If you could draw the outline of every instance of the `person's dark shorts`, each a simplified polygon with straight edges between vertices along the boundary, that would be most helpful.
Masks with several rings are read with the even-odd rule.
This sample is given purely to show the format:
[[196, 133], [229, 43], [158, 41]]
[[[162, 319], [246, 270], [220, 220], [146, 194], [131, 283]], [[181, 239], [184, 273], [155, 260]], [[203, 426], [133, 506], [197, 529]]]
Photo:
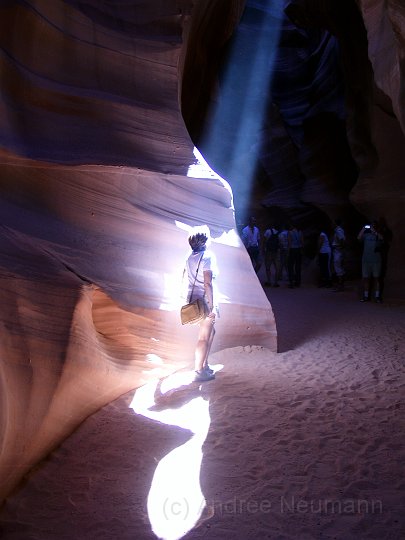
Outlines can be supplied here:
[[380, 277], [381, 271], [381, 261], [363, 261], [362, 264], [362, 277], [365, 278], [369, 278], [371, 277], [376, 278]]
[[260, 252], [258, 246], [251, 246], [247, 248], [247, 251], [252, 261], [258, 262]]

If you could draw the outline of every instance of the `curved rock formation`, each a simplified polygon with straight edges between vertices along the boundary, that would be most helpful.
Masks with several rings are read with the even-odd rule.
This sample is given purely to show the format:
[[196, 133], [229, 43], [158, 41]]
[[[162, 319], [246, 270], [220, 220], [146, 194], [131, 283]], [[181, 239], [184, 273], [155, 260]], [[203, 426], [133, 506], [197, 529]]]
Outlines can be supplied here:
[[401, 0], [390, 0], [386, 2], [366, 0], [358, 0], [367, 34], [368, 55], [372, 66], [374, 83], [370, 93], [370, 120], [372, 139], [377, 159], [372, 161], [372, 166], [368, 165], [360, 169], [358, 180], [351, 193], [351, 201], [363, 214], [373, 217], [384, 216], [392, 235], [392, 241], [389, 255], [386, 284], [386, 291], [392, 297], [405, 299], [405, 287], [402, 268], [404, 263], [403, 246], [405, 239], [404, 192], [405, 162], [405, 10]]
[[[0, 272], [2, 296], [0, 323], [2, 327], [0, 376], [1, 496], [7, 495], [23, 475], [75, 428], [84, 418], [115, 397], [154, 378], [191, 364], [195, 330], [178, 327], [179, 285], [190, 226], [208, 225], [220, 268], [219, 285], [221, 313], [215, 348], [256, 343], [276, 350], [276, 330], [272, 311], [236, 234], [233, 199], [225, 181], [206, 168], [198, 173], [192, 141], [202, 150], [210, 165], [232, 185], [237, 211], [255, 208], [265, 224], [272, 208], [310, 224], [317, 211], [331, 217], [343, 214], [353, 235], [361, 220], [384, 216], [393, 234], [385, 293], [405, 298], [405, 288], [402, 276], [404, 227], [403, 204], [405, 165], [404, 112], [405, 16], [401, 0], [295, 0], [279, 2], [176, 0], [102, 4], [96, 0], [31, 0], [3, 3], [1, 8], [0, 203], [2, 222]], [[263, 30], [265, 49], [253, 63], [257, 37]], [[250, 77], [264, 71], [260, 87]], [[224, 68], [234, 52], [231, 74]]]
[[[2, 98], [0, 127], [1, 147], [1, 292], [0, 322], [2, 328], [0, 382], [1, 496], [8, 494], [26, 472], [67, 436], [85, 417], [124, 392], [183, 367], [192, 368], [196, 329], [179, 326], [180, 288], [184, 259], [188, 251], [187, 232], [191, 226], [208, 225], [220, 270], [218, 281], [221, 314], [214, 349], [255, 343], [276, 350], [276, 332], [273, 313], [235, 230], [232, 196], [227, 184], [206, 168], [200, 172], [180, 109], [181, 67], [192, 41], [186, 29], [196, 23], [191, 16], [194, 2], [135, 2], [118, 6], [89, 2], [33, 0], [4, 4], [1, 9], [1, 78]], [[215, 23], [232, 30], [237, 18], [221, 10]], [[202, 4], [195, 7], [196, 17], [213, 19]]]

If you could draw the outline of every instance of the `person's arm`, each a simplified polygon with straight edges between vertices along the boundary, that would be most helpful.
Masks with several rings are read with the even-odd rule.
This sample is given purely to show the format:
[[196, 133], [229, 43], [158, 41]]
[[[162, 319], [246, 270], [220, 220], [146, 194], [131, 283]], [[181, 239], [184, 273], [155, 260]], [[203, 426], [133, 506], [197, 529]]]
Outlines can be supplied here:
[[210, 313], [212, 313], [214, 305], [213, 300], [213, 289], [212, 280], [213, 274], [211, 270], [204, 270], [203, 274], [204, 278], [204, 285], [205, 295], [207, 303]]
[[359, 233], [357, 238], [360, 242], [363, 238], [363, 236], [365, 232], [365, 227], [363, 227]]
[[322, 247], [323, 243], [324, 245], [324, 240], [325, 240], [323, 235], [319, 235], [318, 240], [318, 251], [320, 251]]

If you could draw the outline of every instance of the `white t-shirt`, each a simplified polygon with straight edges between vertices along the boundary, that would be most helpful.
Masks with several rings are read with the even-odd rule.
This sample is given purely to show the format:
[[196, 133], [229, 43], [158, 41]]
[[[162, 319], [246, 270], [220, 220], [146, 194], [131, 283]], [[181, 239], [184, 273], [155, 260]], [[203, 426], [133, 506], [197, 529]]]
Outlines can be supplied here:
[[270, 238], [271, 235], [277, 235], [278, 233], [278, 231], [274, 228], [270, 228], [266, 230], [264, 234], [264, 238], [266, 239]]
[[[217, 274], [215, 255], [210, 251], [204, 251], [202, 252], [192, 252], [186, 262], [186, 268], [188, 279], [188, 301], [190, 302], [198, 298], [204, 298], [205, 291], [204, 286], [204, 277], [203, 275], [204, 271], [212, 271], [214, 279]], [[196, 277], [197, 267], [198, 269], [198, 274]], [[190, 297], [192, 291], [192, 298]]]
[[323, 231], [322, 233], [321, 231], [320, 236], [323, 237], [323, 242], [320, 249], [319, 248], [319, 253], [325, 254], [329, 254], [331, 253], [331, 249], [327, 235]]
[[301, 232], [296, 229], [293, 229], [288, 232], [288, 236], [290, 244], [290, 248], [297, 249], [302, 248], [303, 246], [302, 241], [302, 237]]
[[253, 229], [249, 226], [246, 226], [242, 231], [242, 240], [246, 248], [253, 247], [257, 247], [259, 246], [260, 238], [260, 233], [258, 227], [254, 226]]
[[279, 235], [279, 240], [280, 246], [282, 250], [287, 250], [288, 248], [288, 232], [287, 230], [283, 230]]
[[339, 226], [338, 225], [335, 229], [334, 234], [332, 241], [332, 246], [337, 249], [343, 249], [343, 247], [345, 239], [345, 234], [343, 228]]

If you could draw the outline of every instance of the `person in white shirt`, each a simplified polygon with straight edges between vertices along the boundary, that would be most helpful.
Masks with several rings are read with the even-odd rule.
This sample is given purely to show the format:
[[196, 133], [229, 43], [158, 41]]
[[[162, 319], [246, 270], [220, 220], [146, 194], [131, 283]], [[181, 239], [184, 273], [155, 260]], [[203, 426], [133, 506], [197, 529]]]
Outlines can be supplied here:
[[253, 267], [257, 274], [260, 268], [260, 232], [256, 224], [256, 219], [253, 217], [251, 217], [247, 226], [243, 228], [242, 233], [242, 241], [246, 248], [252, 262]]
[[332, 255], [334, 271], [337, 278], [337, 285], [335, 291], [339, 292], [344, 290], [344, 278], [345, 274], [344, 263], [344, 250], [346, 238], [345, 233], [342, 227], [342, 223], [340, 219], [335, 219], [335, 227], [332, 239]]
[[272, 267], [274, 267], [274, 278], [273, 287], [279, 287], [278, 281], [279, 273], [279, 247], [280, 249], [278, 234], [278, 230], [271, 226], [264, 232], [264, 257], [266, 272], [267, 281], [265, 282], [265, 286], [271, 286], [272, 281], [271, 277], [272, 271]]
[[198, 339], [195, 351], [195, 381], [200, 382], [208, 381], [215, 378], [215, 374], [208, 364], [208, 358], [213, 340], [215, 335], [215, 330], [214, 326], [216, 318], [216, 312], [214, 301], [213, 279], [216, 268], [215, 259], [214, 254], [206, 250], [206, 246], [208, 238], [206, 234], [202, 233], [198, 233], [189, 237], [188, 241], [192, 251], [186, 262], [186, 269], [188, 281], [188, 292], [187, 296], [190, 303], [199, 298], [203, 300], [205, 304], [206, 318], [199, 323], [199, 330]]
[[331, 285], [330, 265], [331, 255], [331, 249], [328, 237], [326, 233], [322, 229], [318, 237], [318, 258], [320, 273], [319, 287], [330, 287]]
[[279, 274], [276, 282], [283, 280], [283, 271], [284, 269], [286, 274], [288, 279], [288, 250], [289, 246], [288, 241], [288, 231], [286, 226], [283, 226], [281, 231], [278, 236], [279, 242]]

